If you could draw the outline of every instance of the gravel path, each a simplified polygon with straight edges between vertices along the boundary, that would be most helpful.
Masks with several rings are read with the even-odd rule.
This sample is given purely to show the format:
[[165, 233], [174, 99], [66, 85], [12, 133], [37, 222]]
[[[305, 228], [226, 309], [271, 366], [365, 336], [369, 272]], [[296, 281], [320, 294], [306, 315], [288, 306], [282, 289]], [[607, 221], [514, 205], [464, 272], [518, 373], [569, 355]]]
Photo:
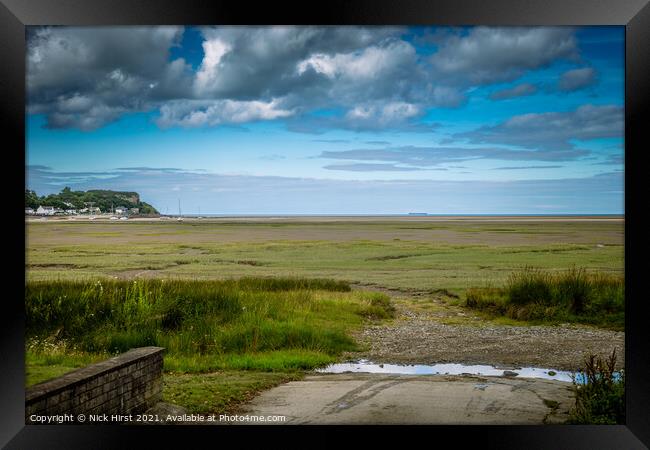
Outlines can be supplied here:
[[[617, 354], [617, 366], [624, 367], [624, 332], [619, 332], [578, 325], [542, 326], [508, 326], [491, 324], [474, 316], [467, 309], [442, 303], [436, 295], [421, 293], [409, 293], [375, 288], [392, 296], [397, 309], [397, 317], [393, 323], [379, 326], [370, 326], [357, 333], [356, 338], [367, 345], [368, 351], [347, 354], [351, 358], [361, 358], [380, 363], [430, 364], [447, 362], [494, 365], [505, 368], [527, 366], [565, 370], [575, 370], [582, 367], [585, 352], [593, 352], [607, 357], [615, 347]], [[434, 306], [430, 311], [417, 308], [417, 304], [425, 299]], [[450, 318], [459, 318], [463, 324], [444, 324]]]

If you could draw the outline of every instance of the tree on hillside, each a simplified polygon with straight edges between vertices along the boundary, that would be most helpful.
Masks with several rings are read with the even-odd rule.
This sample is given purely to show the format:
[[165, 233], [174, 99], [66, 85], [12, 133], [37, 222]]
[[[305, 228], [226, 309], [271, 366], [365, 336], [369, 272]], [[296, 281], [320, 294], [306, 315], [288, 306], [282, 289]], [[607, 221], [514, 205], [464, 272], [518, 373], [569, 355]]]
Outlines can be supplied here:
[[29, 207], [35, 209], [37, 209], [39, 205], [39, 198], [35, 191], [27, 189], [25, 189], [25, 207]]
[[158, 214], [158, 212], [153, 206], [141, 201], [138, 193], [134, 192], [124, 192], [105, 190], [74, 191], [69, 187], [65, 186], [59, 194], [51, 194], [46, 196], [40, 197], [33, 191], [26, 189], [25, 194], [25, 202], [27, 207], [38, 208], [39, 205], [50, 206], [63, 209], [81, 209], [91, 204], [105, 212], [117, 207], [138, 208], [140, 214]]

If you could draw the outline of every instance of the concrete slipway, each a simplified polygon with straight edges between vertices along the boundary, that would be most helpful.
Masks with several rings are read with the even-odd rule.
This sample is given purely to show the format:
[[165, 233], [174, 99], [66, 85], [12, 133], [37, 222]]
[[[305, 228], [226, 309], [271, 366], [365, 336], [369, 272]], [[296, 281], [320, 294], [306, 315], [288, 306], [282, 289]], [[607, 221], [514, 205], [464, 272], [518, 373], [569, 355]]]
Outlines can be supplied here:
[[466, 376], [404, 375], [355, 373], [309, 375], [303, 380], [284, 384], [263, 393], [244, 406], [241, 413], [252, 415], [286, 415], [286, 421], [269, 423], [292, 424], [529, 424], [560, 423], [566, 420], [568, 411], [574, 402], [570, 383], [560, 381], [526, 378]]

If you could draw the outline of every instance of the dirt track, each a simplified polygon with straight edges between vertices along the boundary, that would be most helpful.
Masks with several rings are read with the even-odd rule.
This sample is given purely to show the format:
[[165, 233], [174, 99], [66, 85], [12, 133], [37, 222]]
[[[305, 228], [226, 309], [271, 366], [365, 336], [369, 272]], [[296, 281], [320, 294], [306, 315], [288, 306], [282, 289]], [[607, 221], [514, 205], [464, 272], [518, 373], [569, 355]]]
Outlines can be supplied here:
[[[281, 415], [286, 417], [285, 424], [543, 424], [565, 422], [574, 401], [572, 383], [519, 377], [445, 376], [344, 373], [309, 375], [304, 380], [291, 382], [266, 391], [242, 407], [240, 413], [247, 415]], [[504, 368], [522, 366], [574, 370], [582, 366], [584, 351], [591, 350], [605, 355], [615, 347], [619, 355], [619, 366], [623, 365], [624, 333], [570, 325], [522, 327], [487, 325], [463, 308], [444, 304], [438, 293], [404, 292], [375, 288], [390, 295], [397, 307], [397, 318], [392, 324], [367, 327], [355, 336], [369, 347], [367, 351], [347, 355], [351, 358], [365, 358], [377, 363], [429, 364], [445, 362], [486, 364]], [[432, 308], [419, 308], [421, 302], [434, 303]], [[442, 323], [461, 317], [461, 324]]]
[[[368, 351], [348, 354], [349, 358], [363, 358], [379, 363], [433, 364], [446, 362], [495, 365], [506, 367], [528, 366], [566, 370], [576, 370], [583, 366], [584, 353], [592, 351], [607, 357], [615, 347], [617, 354], [617, 364], [619, 368], [624, 366], [624, 332], [619, 332], [578, 325], [544, 326], [516, 326], [494, 325], [473, 316], [469, 309], [444, 304], [437, 295], [418, 293], [404, 293], [393, 290], [381, 290], [391, 295], [397, 308], [397, 317], [394, 323], [367, 327], [354, 337], [368, 346]], [[417, 308], [418, 304], [430, 304], [431, 308]], [[447, 324], [455, 321], [461, 322], [456, 324]]]

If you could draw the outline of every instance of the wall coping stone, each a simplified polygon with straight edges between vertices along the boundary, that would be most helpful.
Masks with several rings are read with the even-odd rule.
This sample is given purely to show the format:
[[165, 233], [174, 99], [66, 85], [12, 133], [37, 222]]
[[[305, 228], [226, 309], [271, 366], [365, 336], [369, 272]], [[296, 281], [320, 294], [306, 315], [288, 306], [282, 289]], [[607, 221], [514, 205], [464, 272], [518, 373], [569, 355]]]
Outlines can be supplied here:
[[135, 360], [160, 354], [161, 356], [165, 349], [161, 347], [148, 346], [132, 349], [115, 357], [80, 368], [67, 373], [59, 377], [36, 384], [31, 386], [26, 389], [26, 405], [32, 404], [37, 402], [43, 398], [49, 397], [63, 391], [74, 387], [80, 384], [84, 384], [97, 377], [129, 365]]

